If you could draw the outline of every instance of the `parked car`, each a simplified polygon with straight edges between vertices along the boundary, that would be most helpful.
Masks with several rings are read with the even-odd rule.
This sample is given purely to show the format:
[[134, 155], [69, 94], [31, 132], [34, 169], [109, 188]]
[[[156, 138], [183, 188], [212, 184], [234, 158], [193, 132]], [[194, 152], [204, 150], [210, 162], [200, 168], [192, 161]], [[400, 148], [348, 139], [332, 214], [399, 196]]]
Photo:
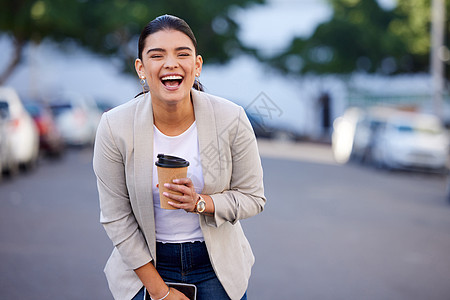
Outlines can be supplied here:
[[377, 136], [379, 129], [383, 127], [389, 117], [396, 113], [397, 109], [384, 106], [373, 106], [365, 109], [362, 117], [356, 125], [353, 148], [351, 154], [351, 159], [358, 162], [365, 163], [373, 163], [372, 152], [376, 136]]
[[8, 103], [9, 109], [9, 120], [7, 128], [10, 135], [10, 148], [11, 158], [10, 169], [5, 171], [14, 171], [17, 165], [25, 169], [32, 169], [37, 163], [39, 152], [39, 135], [37, 127], [32, 118], [27, 111], [18, 95], [14, 89], [5, 87], [0, 87], [0, 101], [4, 101]]
[[445, 172], [447, 168], [447, 163], [449, 152], [449, 139], [448, 134], [439, 118], [433, 115], [410, 112], [397, 112], [389, 117], [376, 134], [372, 151], [374, 162], [379, 166], [391, 169], [425, 169]]
[[102, 112], [106, 112], [115, 107], [116, 106], [107, 101], [101, 100], [96, 100], [95, 102], [98, 109]]
[[11, 154], [11, 150], [10, 141], [11, 139], [9, 129], [9, 104], [5, 101], [0, 101], [0, 177], [1, 179], [4, 171], [14, 170], [13, 167], [13, 162]]
[[81, 146], [92, 145], [95, 139], [96, 130], [101, 117], [101, 112], [98, 108], [96, 103], [92, 99], [76, 94], [64, 94], [56, 100], [51, 102], [50, 105], [52, 112], [55, 117], [57, 126], [66, 144], [73, 146]]
[[280, 141], [300, 141], [304, 139], [304, 136], [297, 130], [289, 124], [280, 122], [276, 124], [267, 122], [266, 123], [263, 117], [257, 113], [252, 113], [246, 110], [246, 114], [248, 118], [256, 137], [258, 138], [273, 139]]
[[345, 163], [350, 160], [369, 163], [372, 162], [372, 150], [375, 137], [381, 125], [385, 123], [388, 118], [398, 110], [390, 107], [376, 106], [367, 108], [351, 107], [346, 110], [343, 115], [337, 118], [333, 123], [332, 144], [333, 153], [336, 161], [340, 163]]
[[335, 119], [333, 123], [332, 144], [332, 150], [335, 160], [339, 163], [345, 163], [349, 161], [354, 150], [355, 140], [355, 135], [357, 131], [357, 127], [358, 123], [360, 123], [364, 116], [364, 112], [362, 109], [355, 107], [351, 107], [346, 110], [343, 115]]
[[56, 122], [50, 109], [47, 105], [38, 102], [32, 101], [25, 101], [24, 103], [25, 107], [35, 122], [37, 126], [39, 131], [40, 145], [40, 150], [47, 155], [53, 157], [61, 157], [64, 152], [65, 145], [61, 134], [56, 126]]
[[246, 113], [251, 125], [257, 138], [271, 138], [273, 137], [274, 129], [265, 125], [254, 117], [253, 115], [247, 112]]

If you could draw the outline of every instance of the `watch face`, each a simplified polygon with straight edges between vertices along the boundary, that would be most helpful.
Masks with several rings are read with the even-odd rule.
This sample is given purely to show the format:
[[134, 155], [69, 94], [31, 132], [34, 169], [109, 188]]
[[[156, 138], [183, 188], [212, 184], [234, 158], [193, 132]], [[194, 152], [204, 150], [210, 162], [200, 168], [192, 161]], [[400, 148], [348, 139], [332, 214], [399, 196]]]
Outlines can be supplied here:
[[206, 203], [203, 199], [201, 200], [197, 203], [197, 211], [200, 213], [204, 211], [206, 207]]

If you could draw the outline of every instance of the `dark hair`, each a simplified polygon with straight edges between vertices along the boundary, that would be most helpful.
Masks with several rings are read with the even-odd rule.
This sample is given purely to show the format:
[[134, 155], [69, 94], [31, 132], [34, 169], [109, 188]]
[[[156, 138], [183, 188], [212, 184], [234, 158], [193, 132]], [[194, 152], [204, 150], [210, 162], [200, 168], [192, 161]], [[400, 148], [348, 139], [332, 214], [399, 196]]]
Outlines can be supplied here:
[[[142, 60], [142, 53], [144, 49], [145, 43], [146, 38], [150, 35], [157, 32], [164, 30], [175, 30], [183, 33], [188, 36], [191, 40], [194, 46], [195, 50], [195, 55], [197, 55], [197, 41], [195, 37], [193, 32], [187, 23], [182, 19], [175, 16], [169, 15], [166, 14], [158, 17], [151, 21], [145, 26], [140, 35], [138, 45], [138, 58]], [[203, 91], [203, 87], [201, 83], [196, 79], [193, 86], [196, 90]]]

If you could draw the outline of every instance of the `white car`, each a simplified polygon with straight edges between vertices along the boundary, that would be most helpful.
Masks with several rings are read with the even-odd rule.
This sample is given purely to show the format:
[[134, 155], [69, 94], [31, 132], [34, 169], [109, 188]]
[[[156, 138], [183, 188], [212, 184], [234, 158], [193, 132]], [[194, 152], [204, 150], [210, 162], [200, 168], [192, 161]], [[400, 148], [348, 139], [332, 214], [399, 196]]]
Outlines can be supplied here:
[[70, 94], [66, 93], [50, 104], [50, 107], [55, 118], [57, 126], [66, 144], [72, 146], [81, 146], [92, 145], [95, 139], [96, 130], [101, 117], [102, 112], [98, 108], [96, 103], [92, 100], [86, 97], [76, 94]]
[[391, 169], [404, 168], [412, 168], [427, 169], [439, 171], [446, 171], [449, 152], [449, 137], [439, 118], [433, 115], [410, 112], [398, 112], [387, 119], [376, 135], [372, 153], [374, 161], [377, 165]]
[[374, 140], [380, 127], [384, 124], [389, 117], [397, 112], [395, 108], [384, 106], [373, 106], [368, 108], [351, 107], [347, 108], [343, 115], [337, 118], [333, 123], [332, 148], [335, 160], [339, 163], [345, 163], [351, 160], [363, 163], [372, 163], [372, 148], [374, 144]]
[[10, 142], [10, 150], [11, 160], [7, 164], [9, 169], [3, 171], [13, 172], [19, 166], [25, 169], [31, 169], [36, 165], [39, 153], [39, 134], [38, 129], [34, 121], [24, 107], [22, 102], [14, 89], [5, 87], [0, 87], [0, 101], [8, 102], [9, 112], [9, 117], [7, 129], [8, 131]]
[[332, 150], [335, 160], [339, 163], [345, 163], [349, 161], [354, 150], [355, 139], [355, 135], [357, 130], [357, 125], [363, 118], [364, 112], [361, 108], [352, 107], [347, 109], [343, 115], [335, 119], [333, 123], [332, 144]]
[[354, 141], [351, 157], [359, 162], [368, 163], [373, 163], [372, 152], [373, 148], [378, 131], [385, 124], [387, 119], [398, 111], [392, 107], [382, 106], [374, 106], [364, 109], [364, 115], [356, 125]]

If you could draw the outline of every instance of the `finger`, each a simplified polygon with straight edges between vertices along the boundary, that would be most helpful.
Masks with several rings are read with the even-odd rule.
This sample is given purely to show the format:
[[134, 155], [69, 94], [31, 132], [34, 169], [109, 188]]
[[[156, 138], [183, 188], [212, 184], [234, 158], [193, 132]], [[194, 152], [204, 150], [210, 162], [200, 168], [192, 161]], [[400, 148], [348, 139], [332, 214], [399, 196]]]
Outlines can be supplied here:
[[183, 209], [187, 211], [188, 212], [192, 212], [195, 208], [195, 202], [192, 197], [191, 197], [187, 195], [180, 195], [174, 194], [167, 192], [163, 192], [163, 195], [168, 198], [177, 201], [168, 201], [169, 204], [175, 208], [179, 209]]
[[168, 205], [169, 204], [175, 208], [180, 209], [181, 209], [185, 210], [189, 212], [189, 211], [193, 211], [193, 205], [189, 203], [177, 202], [168, 201]]
[[167, 203], [175, 208], [180, 209], [184, 209], [183, 206], [183, 204], [182, 203], [178, 203], [170, 201], [167, 202]]
[[166, 188], [173, 191], [179, 192], [183, 194], [190, 195], [194, 192], [191, 191], [194, 190], [190, 187], [186, 187], [188, 186], [181, 184], [177, 184], [165, 183], [164, 186]]
[[178, 184], [185, 185], [189, 187], [193, 186], [192, 180], [189, 178], [177, 178], [179, 179], [175, 179], [174, 178], [173, 183]]
[[175, 200], [182, 203], [193, 203], [193, 199], [191, 196], [187, 195], [183, 195], [175, 194], [168, 192], [163, 192], [163, 195], [168, 198], [174, 200]]
[[185, 202], [183, 201], [184, 195], [172, 194], [174, 193], [166, 192], [167, 191], [163, 192], [163, 195], [168, 198], [174, 200], [181, 202]]
[[186, 297], [183, 293], [176, 289], [172, 287], [171, 286], [171, 290], [170, 288], [172, 294], [175, 295], [177, 295], [177, 297], [181, 297], [181, 299], [186, 300], [184, 299], [188, 300], [190, 299]]

